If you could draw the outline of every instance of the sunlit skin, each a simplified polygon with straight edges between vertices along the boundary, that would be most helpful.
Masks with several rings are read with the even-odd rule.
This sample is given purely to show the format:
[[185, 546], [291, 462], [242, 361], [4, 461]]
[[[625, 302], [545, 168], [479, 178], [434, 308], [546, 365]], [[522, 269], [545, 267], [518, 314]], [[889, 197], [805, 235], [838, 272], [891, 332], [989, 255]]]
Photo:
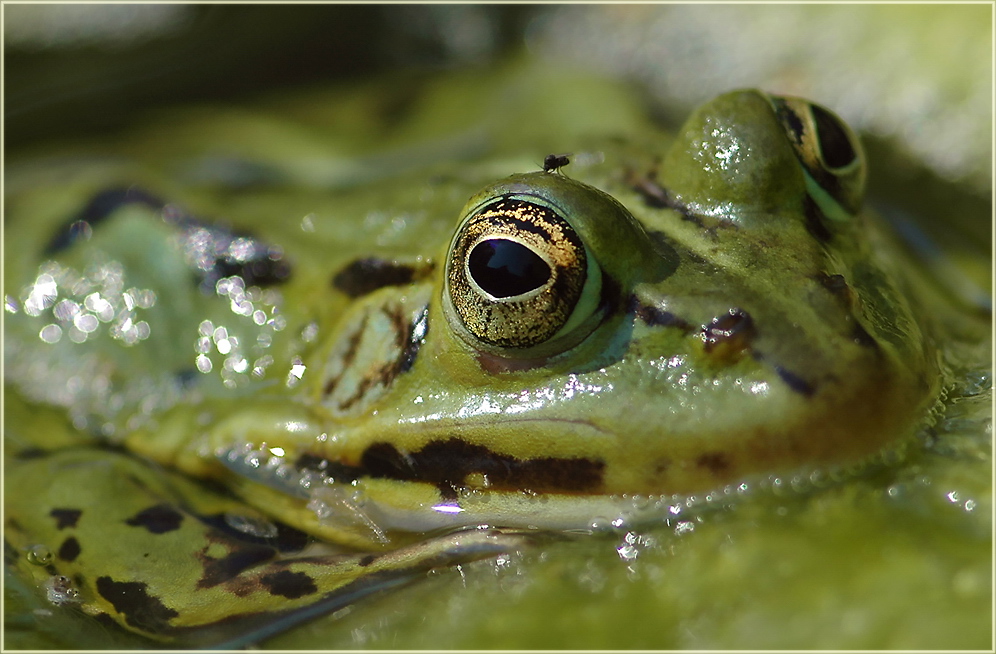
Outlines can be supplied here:
[[[23, 436], [8, 448], [41, 447], [66, 460], [27, 459], [7, 475], [31, 479], [40, 464], [76, 471], [102, 465], [116, 473], [81, 501], [69, 483], [7, 505], [12, 542], [61, 542], [66, 534], [49, 516], [60, 506], [122, 498], [104, 519], [79, 525], [93, 539], [167, 497], [192, 515], [250, 515], [251, 534], [266, 539], [271, 519], [334, 543], [394, 557], [300, 563], [293, 579], [250, 568], [206, 585], [206, 560], [223, 560], [232, 545], [194, 520], [179, 520], [166, 561], [198, 591], [184, 597], [136, 563], [81, 555], [59, 565], [61, 575], [81, 574], [92, 604], [134, 630], [170, 640], [161, 625], [193, 628], [256, 611], [303, 607], [372, 572], [403, 571], [485, 555], [514, 544], [509, 533], [424, 541], [422, 534], [461, 527], [584, 529], [600, 518], [626, 524], [645, 519], [643, 498], [703, 493], [779, 476], [857, 465], [910, 435], [937, 393], [936, 357], [898, 281], [876, 251], [873, 218], [861, 212], [866, 165], [859, 142], [837, 116], [804, 100], [739, 90], [719, 97], [696, 110], [664, 151], [607, 140], [596, 157], [552, 155], [534, 172], [520, 171], [477, 188], [458, 186], [466, 206], [421, 205], [405, 248], [379, 248], [367, 214], [338, 214], [334, 230], [315, 233], [309, 218], [240, 225], [236, 191], [186, 194], [183, 205], [171, 204], [163, 177], [119, 170], [75, 183], [70, 193], [87, 208], [54, 207], [39, 214], [53, 229], [35, 238], [37, 251], [16, 256], [8, 269], [7, 381], [29, 400], [62, 408], [80, 431], [77, 439], [104, 438], [178, 473], [156, 473], [126, 456]], [[142, 580], [167, 609], [154, 625], [136, 624], [92, 579]], [[32, 217], [39, 197], [28, 192], [7, 201], [22, 220]], [[195, 490], [197, 479], [215, 481], [239, 499]], [[349, 206], [378, 202], [377, 187], [348, 197]], [[207, 218], [234, 197], [223, 228]], [[145, 491], [129, 493], [121, 477], [148, 481]], [[236, 583], [269, 589], [239, 596]], [[160, 537], [134, 546], [158, 553]], [[214, 610], [195, 617], [192, 607], [206, 604]], [[419, 233], [445, 235], [431, 243]]]

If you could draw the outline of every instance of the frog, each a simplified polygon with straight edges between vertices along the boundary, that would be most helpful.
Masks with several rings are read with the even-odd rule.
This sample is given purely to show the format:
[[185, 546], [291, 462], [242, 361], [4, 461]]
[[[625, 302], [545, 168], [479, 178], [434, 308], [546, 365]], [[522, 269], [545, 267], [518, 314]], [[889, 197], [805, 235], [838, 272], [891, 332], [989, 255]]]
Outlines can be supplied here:
[[[703, 103], [674, 135], [649, 134], [644, 141], [598, 136], [567, 144], [571, 155], [529, 151], [531, 169], [519, 158], [408, 169], [381, 156], [336, 177], [301, 172], [311, 150], [300, 141], [292, 153], [171, 152], [185, 135], [177, 125], [164, 155], [135, 164], [133, 141], [93, 149], [82, 167], [59, 159], [7, 181], [9, 222], [32, 228], [7, 257], [5, 391], [7, 406], [36, 430], [5, 424], [8, 562], [59, 602], [161, 644], [242, 646], [364, 596], [421, 578], [426, 571], [533, 545], [541, 533], [579, 533], [659, 518], [661, 499], [740, 490], [762, 479], [851, 471], [902, 445], [924, 420], [940, 392], [937, 354], [928, 319], [898, 267], [882, 254], [890, 242], [862, 204], [867, 166], [859, 140], [842, 119], [816, 102], [741, 89]], [[393, 198], [383, 179], [420, 180]], [[242, 117], [294, 141], [295, 130]]]

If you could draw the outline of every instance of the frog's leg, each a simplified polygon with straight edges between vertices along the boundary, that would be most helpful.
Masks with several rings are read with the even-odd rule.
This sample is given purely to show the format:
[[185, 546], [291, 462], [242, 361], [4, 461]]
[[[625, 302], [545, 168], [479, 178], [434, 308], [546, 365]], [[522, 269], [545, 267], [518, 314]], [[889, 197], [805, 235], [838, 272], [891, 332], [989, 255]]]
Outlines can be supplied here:
[[454, 533], [389, 552], [374, 553], [335, 549], [292, 528], [271, 522], [261, 514], [201, 484], [119, 452], [99, 447], [79, 447], [50, 452], [31, 451], [9, 457], [5, 478], [7, 554], [14, 567], [46, 589], [53, 602], [76, 603], [85, 612], [155, 640], [189, 646], [243, 646], [280, 631], [296, 623], [345, 606], [370, 593], [412, 581], [431, 568], [477, 559], [518, 548], [525, 542], [517, 535], [481, 529]]

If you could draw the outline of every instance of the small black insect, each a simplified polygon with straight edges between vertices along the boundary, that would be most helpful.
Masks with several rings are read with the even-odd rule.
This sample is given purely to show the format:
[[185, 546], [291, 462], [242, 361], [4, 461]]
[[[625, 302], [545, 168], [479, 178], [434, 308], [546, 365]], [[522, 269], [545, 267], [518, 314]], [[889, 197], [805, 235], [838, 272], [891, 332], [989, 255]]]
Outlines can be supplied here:
[[550, 154], [545, 157], [543, 164], [543, 172], [558, 172], [560, 168], [569, 165], [570, 161], [568, 154]]

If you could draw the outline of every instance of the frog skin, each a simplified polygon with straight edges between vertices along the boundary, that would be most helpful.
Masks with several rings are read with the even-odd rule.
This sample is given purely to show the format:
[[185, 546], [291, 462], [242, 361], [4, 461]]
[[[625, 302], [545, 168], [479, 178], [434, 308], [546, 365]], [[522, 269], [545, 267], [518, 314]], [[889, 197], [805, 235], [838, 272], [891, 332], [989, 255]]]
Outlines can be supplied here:
[[[277, 620], [301, 607], [335, 607], [371, 579], [407, 580], [419, 571], [522, 546], [521, 529], [583, 530], [604, 519], [618, 527], [654, 517], [645, 499], [711, 492], [765, 478], [853, 467], [900, 443], [919, 425], [938, 392], [936, 352], [897, 271], [876, 251], [882, 244], [873, 217], [861, 212], [866, 166], [859, 142], [843, 122], [826, 109], [801, 99], [736, 90], [696, 110], [665, 150], [611, 141], [481, 185], [461, 210], [438, 216], [408, 210], [405, 243], [380, 252], [358, 226], [314, 235], [310, 217], [291, 228], [261, 219], [243, 227], [238, 216], [274, 211], [272, 197], [228, 182], [191, 190], [161, 172], [116, 165], [66, 184], [64, 197], [36, 218], [53, 229], [33, 240], [43, 254], [12, 255], [22, 285], [7, 291], [7, 387], [11, 398], [60, 407], [79, 432], [56, 445], [37, 434], [22, 434], [9, 445], [6, 538], [16, 552], [51, 542], [52, 562], [25, 569], [70, 580], [91, 613], [108, 615], [130, 630], [167, 641], [268, 615]], [[315, 537], [340, 549], [316, 554], [250, 528], [236, 529], [219, 517]], [[194, 566], [174, 577], [137, 559], [176, 547]], [[80, 542], [73, 532], [120, 533], [137, 534], [129, 556], [107, 544]], [[42, 191], [15, 191], [7, 203], [15, 219], [34, 215]], [[438, 177], [434, 193], [451, 198], [472, 194], [466, 179]], [[48, 477], [65, 481], [24, 495], [10, 491]], [[150, 514], [178, 527], [154, 535]], [[418, 232], [450, 235], [440, 243], [425, 243]], [[129, 500], [92, 518], [115, 495]], [[234, 226], [206, 218], [221, 207]], [[258, 182], [270, 173], [244, 166]], [[342, 210], [336, 221], [362, 220]], [[64, 382], [82, 376], [100, 384]]]

